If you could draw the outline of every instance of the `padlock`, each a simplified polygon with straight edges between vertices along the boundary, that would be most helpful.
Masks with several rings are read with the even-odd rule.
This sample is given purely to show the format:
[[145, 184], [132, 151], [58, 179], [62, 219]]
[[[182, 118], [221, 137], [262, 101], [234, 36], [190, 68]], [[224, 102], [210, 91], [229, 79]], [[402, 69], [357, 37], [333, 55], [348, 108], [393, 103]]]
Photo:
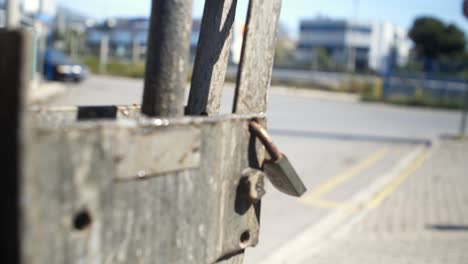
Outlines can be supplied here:
[[299, 197], [306, 192], [306, 188], [293, 166], [284, 154], [280, 152], [265, 129], [256, 121], [252, 121], [249, 126], [249, 131], [253, 134], [262, 142], [270, 157], [267, 161], [266, 159], [263, 165], [263, 169], [271, 183], [280, 191], [289, 195]]

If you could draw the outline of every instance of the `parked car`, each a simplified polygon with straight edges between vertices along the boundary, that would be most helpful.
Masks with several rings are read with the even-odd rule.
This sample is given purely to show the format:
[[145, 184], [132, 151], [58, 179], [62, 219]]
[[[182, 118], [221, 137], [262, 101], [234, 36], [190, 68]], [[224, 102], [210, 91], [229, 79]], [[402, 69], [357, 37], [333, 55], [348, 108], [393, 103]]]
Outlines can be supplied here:
[[60, 81], [69, 81], [80, 82], [86, 78], [87, 72], [86, 67], [74, 61], [69, 57], [62, 52], [57, 50], [52, 49], [48, 49], [45, 53], [44, 62], [44, 73], [45, 79], [49, 80]]

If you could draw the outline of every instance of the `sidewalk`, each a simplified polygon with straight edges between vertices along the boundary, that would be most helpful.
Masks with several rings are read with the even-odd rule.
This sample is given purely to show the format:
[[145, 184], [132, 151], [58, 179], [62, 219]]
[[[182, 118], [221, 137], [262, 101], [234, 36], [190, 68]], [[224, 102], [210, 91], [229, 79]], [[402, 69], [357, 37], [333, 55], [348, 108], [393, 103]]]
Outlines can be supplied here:
[[389, 196], [379, 205], [373, 209], [367, 211], [329, 235], [325, 241], [321, 241], [319, 249], [304, 252], [294, 260], [283, 262], [292, 263], [334, 264], [342, 263], [353, 264], [353, 263], [366, 264], [382, 263], [387, 264], [411, 263], [426, 264], [430, 263], [445, 264], [468, 264], [468, 141], [460, 141], [442, 140], [433, 150], [432, 155]]
[[39, 82], [33, 82], [31, 85], [31, 89], [28, 95], [28, 102], [36, 104], [39, 103], [44, 103], [53, 98], [60, 96], [66, 92], [66, 87], [63, 83], [55, 82], [41, 81]]
[[338, 92], [323, 90], [302, 88], [290, 87], [278, 85], [275, 85], [271, 87], [270, 93], [280, 95], [295, 96], [303, 98], [313, 98], [318, 100], [331, 101], [336, 101], [354, 103], [360, 102], [360, 97], [358, 94], [354, 94], [342, 92]]
[[[269, 89], [269, 94], [279, 95], [292, 96], [303, 98], [311, 98], [324, 101], [335, 101], [342, 102], [355, 103], [360, 102], [360, 97], [358, 94], [354, 94], [342, 92], [338, 92], [325, 90], [313, 89], [303, 88], [291, 86], [277, 85], [272, 85], [270, 91]], [[224, 88], [229, 90], [233, 92], [235, 88], [235, 83], [228, 82], [224, 84]], [[186, 88], [189, 89], [189, 87]]]

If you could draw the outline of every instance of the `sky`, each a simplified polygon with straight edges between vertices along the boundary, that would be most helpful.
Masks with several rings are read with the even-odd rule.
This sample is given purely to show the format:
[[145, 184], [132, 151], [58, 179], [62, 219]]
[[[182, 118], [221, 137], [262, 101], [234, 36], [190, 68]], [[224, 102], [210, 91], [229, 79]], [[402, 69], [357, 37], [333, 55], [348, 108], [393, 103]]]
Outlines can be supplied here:
[[[427, 15], [434, 16], [448, 23], [454, 23], [468, 35], [468, 19], [463, 16], [462, 11], [462, 0], [283, 0], [282, 12], [280, 20], [286, 27], [291, 32], [292, 36], [297, 36], [299, 25], [299, 21], [303, 18], [311, 18], [321, 16], [332, 18], [358, 19], [359, 20], [381, 22], [391, 22], [406, 29], [410, 28], [414, 19], [419, 16]], [[97, 19], [102, 19], [109, 17], [148, 16], [150, 12], [151, 0], [57, 0], [59, 4], [72, 8], [82, 13]], [[241, 20], [245, 18], [246, 8], [248, 4], [248, 0], [238, 0], [238, 14], [237, 20]], [[204, 0], [194, 0], [194, 17], [200, 17], [203, 11]]]

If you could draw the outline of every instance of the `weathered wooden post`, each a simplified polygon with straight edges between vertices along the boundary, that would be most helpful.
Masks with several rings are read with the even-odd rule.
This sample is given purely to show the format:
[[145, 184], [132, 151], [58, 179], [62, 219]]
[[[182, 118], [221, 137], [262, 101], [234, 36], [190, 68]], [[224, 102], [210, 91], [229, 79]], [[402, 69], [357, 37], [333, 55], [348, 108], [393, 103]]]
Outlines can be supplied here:
[[[8, 263], [213, 263], [242, 264], [245, 249], [257, 245], [259, 237], [260, 201], [263, 194], [263, 164], [269, 164], [278, 189], [301, 187], [293, 169], [278, 149], [273, 147], [264, 130], [267, 92], [270, 82], [277, 25], [281, 0], [254, 0], [250, 2], [246, 31], [232, 115], [224, 116], [217, 115], [226, 68], [230, 37], [236, 2], [232, 0], [206, 2], [188, 110], [189, 116], [183, 117], [183, 98], [191, 0], [154, 0], [153, 4], [151, 36], [142, 112], [139, 106], [108, 106], [50, 109], [34, 108], [25, 113], [22, 99], [26, 89], [25, 64], [28, 40], [22, 32], [0, 32], [0, 82], [7, 85], [1, 88], [2, 122], [7, 125], [7, 135], [2, 150], [7, 158], [7, 174], [2, 187], [2, 208], [6, 214], [3, 227]], [[266, 161], [263, 143], [267, 145], [271, 160]], [[251, 130], [254, 121], [262, 139]], [[292, 194], [299, 195], [305, 190], [298, 188]]]
[[203, 115], [201, 114], [214, 115], [220, 111], [222, 90], [225, 79], [231, 45], [232, 33], [236, 10], [237, 0], [206, 0], [197, 52], [193, 73], [191, 87], [187, 109], [188, 115]]
[[276, 41], [276, 35], [278, 27], [281, 4], [281, 0], [258, 0], [256, 1], [250, 1], [249, 4], [244, 40], [234, 101], [233, 112], [239, 114], [253, 113], [255, 114], [266, 113], [267, 103], [267, 92], [270, 85], [273, 66]]

